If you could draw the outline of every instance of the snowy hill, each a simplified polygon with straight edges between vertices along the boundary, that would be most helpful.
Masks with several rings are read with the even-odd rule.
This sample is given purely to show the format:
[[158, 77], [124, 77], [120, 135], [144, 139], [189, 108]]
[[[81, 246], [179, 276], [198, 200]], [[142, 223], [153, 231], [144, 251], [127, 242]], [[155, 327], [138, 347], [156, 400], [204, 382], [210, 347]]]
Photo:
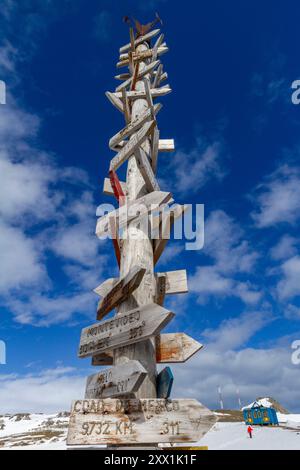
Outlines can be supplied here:
[[[25, 450], [66, 450], [66, 439], [69, 416], [67, 412], [49, 415], [43, 414], [21, 414], [0, 416], [0, 450], [18, 449]], [[300, 449], [300, 432], [289, 424], [296, 423], [300, 424], [300, 415], [291, 415], [279, 414], [283, 424], [281, 427], [255, 427], [253, 439], [248, 438], [244, 422], [219, 422], [195, 445], [204, 446], [208, 446], [209, 450], [268, 449]], [[231, 413], [223, 413], [230, 419]], [[215, 413], [220, 417], [221, 413]]]

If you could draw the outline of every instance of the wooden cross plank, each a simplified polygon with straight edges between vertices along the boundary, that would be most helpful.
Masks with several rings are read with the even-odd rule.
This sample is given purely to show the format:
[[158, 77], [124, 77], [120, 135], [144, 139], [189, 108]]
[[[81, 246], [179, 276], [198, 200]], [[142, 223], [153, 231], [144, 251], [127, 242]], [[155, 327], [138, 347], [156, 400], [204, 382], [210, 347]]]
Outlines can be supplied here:
[[67, 441], [67, 445], [90, 445], [105, 444], [109, 445], [132, 444], [140, 444], [192, 442], [196, 442], [204, 436], [217, 421], [217, 416], [196, 400], [189, 399], [166, 400], [162, 399], [107, 399], [76, 400], [72, 404]]
[[[161, 364], [168, 363], [183, 363], [188, 360], [203, 348], [203, 345], [184, 333], [170, 333], [168, 334], [161, 334], [156, 336], [156, 362]], [[102, 354], [96, 355], [92, 358], [92, 366], [105, 366], [113, 364], [113, 352], [112, 350]]]
[[[103, 189], [103, 193], [107, 195], [114, 195], [114, 193], [113, 189], [111, 185], [111, 182], [109, 178], [105, 178], [104, 180]], [[127, 191], [127, 187], [125, 182], [123, 182], [119, 181], [120, 184], [123, 192], [126, 196]]]
[[163, 275], [156, 274], [156, 286], [155, 299], [155, 303], [162, 306], [163, 305], [166, 293], [166, 276], [162, 274]]
[[124, 278], [120, 279], [116, 285], [107, 294], [99, 303], [97, 310], [97, 319], [100, 320], [107, 314], [117, 306], [125, 300], [137, 289], [141, 282], [146, 271], [144, 267], [134, 266]]
[[151, 121], [145, 123], [141, 129], [135, 134], [132, 137], [116, 156], [111, 160], [110, 167], [111, 170], [117, 170], [130, 156], [134, 154], [136, 149], [146, 140], [149, 134], [155, 125], [155, 121]]
[[[130, 90], [133, 91], [135, 90], [136, 84], [139, 76], [140, 64], [141, 63], [137, 62], [134, 67], [134, 72], [132, 77], [131, 77], [122, 84], [123, 88], [120, 89], [126, 89], [126, 88], [129, 84], [130, 86]], [[126, 84], [124, 87], [124, 83]], [[118, 92], [118, 87], [117, 90]]]
[[151, 161], [152, 167], [154, 174], [156, 173], [157, 169], [157, 165], [159, 146], [159, 139], [160, 133], [157, 127], [156, 126], [152, 135], [151, 150], [151, 155], [152, 159]]
[[139, 67], [140, 65], [139, 61], [136, 63], [134, 67], [134, 75], [121, 84], [116, 88], [116, 92], [118, 92], [127, 87], [131, 84], [131, 82], [137, 81], [137, 79], [140, 79], [146, 75], [150, 73], [159, 65], [160, 61], [156, 60], [155, 62], [149, 63], [151, 64], [145, 66], [141, 71]]
[[142, 175], [146, 185], [147, 190], [150, 192], [155, 191], [159, 191], [160, 189], [159, 185], [156, 179], [152, 169], [151, 165], [147, 156], [143, 149], [139, 147], [137, 147], [134, 152], [137, 162], [138, 167]]
[[129, 137], [138, 130], [148, 121], [152, 118], [156, 116], [161, 109], [163, 105], [159, 103], [154, 106], [153, 115], [151, 110], [147, 110], [139, 117], [125, 127], [111, 138], [109, 142], [109, 147], [114, 150], [118, 144], [119, 144], [125, 139]]
[[187, 206], [176, 205], [173, 211], [172, 208], [170, 212], [164, 219], [161, 227], [161, 234], [160, 238], [154, 241], [154, 264], [156, 264], [163, 252], [165, 247], [169, 241], [170, 237], [171, 230], [174, 224], [175, 220], [182, 216], [183, 213], [187, 210]]
[[147, 373], [143, 366], [135, 359], [124, 364], [110, 368], [88, 377], [86, 386], [85, 399], [115, 398], [120, 397], [129, 396], [138, 391], [147, 374]]
[[167, 366], [158, 374], [157, 379], [157, 398], [166, 399], [170, 397], [173, 384], [174, 380], [174, 377], [170, 367], [168, 366]]
[[122, 97], [122, 93], [120, 97], [115, 96], [115, 94], [110, 92], [106, 92], [105, 94], [106, 96], [113, 105], [117, 109], [122, 113], [124, 112], [124, 107], [122, 102], [120, 98]]
[[159, 146], [158, 148], [159, 152], [172, 152], [175, 150], [175, 146], [174, 139], [160, 139], [159, 142]]
[[[133, 55], [133, 60], [134, 62], [139, 61], [143, 61], [147, 59], [152, 59], [154, 54], [154, 48], [145, 51], [135, 52]], [[125, 54], [120, 54], [119, 60], [121, 61], [117, 64], [117, 68], [119, 64], [123, 64], [119, 66], [119, 67], [123, 66], [128, 65], [129, 58], [128, 53], [123, 53]], [[157, 54], [159, 56], [168, 52], [168, 48], [165, 42], [158, 47]]]
[[116, 258], [118, 265], [119, 269], [120, 268], [121, 260], [121, 256], [120, 243], [116, 226], [116, 222], [113, 218], [109, 220], [110, 226], [110, 232], [112, 236], [112, 240]]
[[[164, 72], [160, 74], [157, 79], [156, 86], [154, 86], [154, 80], [152, 85], [151, 83], [151, 88], [155, 88], [159, 87], [162, 82], [168, 79], [168, 73], [166, 72]], [[156, 74], [154, 71], [154, 76], [156, 79]]]
[[126, 196], [123, 190], [122, 186], [116, 173], [114, 170], [110, 170], [109, 173], [110, 182], [113, 192], [114, 195], [120, 206], [124, 205], [126, 201]]
[[[134, 46], [136, 49], [136, 47], [144, 42], [148, 41], [160, 33], [160, 29], [156, 29], [151, 31], [145, 35], [138, 37], [134, 42]], [[132, 44], [130, 43], [121, 47], [119, 50], [120, 53], [123, 53], [127, 51], [132, 48]]]
[[[116, 219], [116, 226], [120, 229], [125, 227], [133, 220], [137, 220], [157, 209], [161, 205], [166, 203], [172, 199], [171, 193], [159, 191], [155, 191], [140, 198], [134, 201], [130, 201], [125, 205], [99, 218], [97, 222], [96, 231], [97, 236], [101, 237], [109, 232], [109, 219], [113, 217]], [[98, 216], [98, 209], [97, 214]]]
[[[187, 274], [186, 270], [175, 270], [177, 271], [160, 272], [155, 274], [157, 282], [162, 276], [166, 280], [165, 287], [165, 295], [182, 294], [188, 292], [187, 278]], [[105, 297], [112, 288], [116, 285], [119, 280], [118, 278], [109, 278], [100, 285], [94, 289], [94, 292], [101, 297]]]
[[[164, 96], [172, 92], [171, 87], [170, 89], [169, 85], [164, 85], [163, 87], [159, 88], [155, 88], [151, 89], [151, 94], [153, 98]], [[141, 99], [146, 98], [145, 92], [143, 91], [128, 91], [127, 95], [129, 99]], [[120, 100], [122, 97], [122, 93], [120, 92], [114, 92], [116, 93], [112, 93], [112, 95]]]
[[161, 75], [162, 77], [163, 69], [163, 64], [160, 64], [156, 72], [154, 80], [152, 85], [152, 89], [157, 89], [158, 85], [159, 86]]
[[125, 346], [133, 344], [147, 339], [152, 336], [156, 336], [174, 317], [174, 313], [153, 303], [142, 306], [121, 314], [120, 313], [113, 318], [100, 323], [96, 323], [82, 330], [78, 355], [81, 358], [93, 356]]
[[157, 59], [158, 53], [158, 49], [163, 42], [164, 38], [164, 34], [161, 34], [158, 38], [155, 44], [154, 43], [153, 52], [153, 60], [155, 61]]

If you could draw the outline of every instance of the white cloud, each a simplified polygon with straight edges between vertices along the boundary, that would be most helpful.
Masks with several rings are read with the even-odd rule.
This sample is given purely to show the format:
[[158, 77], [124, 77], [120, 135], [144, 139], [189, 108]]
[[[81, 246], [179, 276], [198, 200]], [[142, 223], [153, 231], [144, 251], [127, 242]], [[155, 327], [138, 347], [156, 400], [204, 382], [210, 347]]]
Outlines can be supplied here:
[[[239, 298], [247, 304], [255, 304], [262, 298], [262, 292], [258, 291], [256, 287], [252, 285], [248, 278], [259, 256], [257, 252], [251, 248], [248, 241], [243, 239], [244, 233], [235, 221], [223, 211], [218, 210], [211, 213], [205, 223], [205, 244], [202, 253], [211, 258], [214, 264], [198, 266], [195, 273], [189, 280], [189, 284], [191, 291], [197, 294], [199, 303], [205, 303], [211, 297], [223, 297], [234, 296]], [[244, 275], [247, 279], [240, 279]]]
[[277, 293], [280, 300], [284, 300], [292, 298], [300, 295], [300, 256], [294, 256], [282, 264], [280, 268], [282, 277], [281, 278], [277, 285]]
[[174, 191], [184, 194], [188, 193], [195, 192], [202, 188], [205, 184], [214, 179], [219, 181], [223, 179], [225, 174], [221, 164], [221, 157], [224, 152], [223, 145], [219, 142], [208, 143], [199, 137], [196, 141], [196, 146], [189, 151], [178, 150], [172, 159], [168, 173], [171, 172], [174, 176], [173, 183]]
[[255, 203], [258, 207], [251, 215], [257, 227], [262, 228], [270, 227], [280, 223], [288, 223], [293, 224], [300, 218], [300, 172], [298, 168], [285, 164], [280, 167], [266, 179], [266, 182], [258, 186]]
[[[239, 388], [242, 399], [243, 405], [248, 404], [259, 396], [272, 396], [289, 409], [296, 412], [300, 412], [298, 394], [300, 383], [299, 367], [292, 364], [291, 359], [292, 350], [289, 340], [283, 345], [275, 345], [271, 347], [244, 347], [253, 336], [273, 320], [268, 312], [250, 312], [244, 314], [241, 318], [225, 320], [216, 330], [206, 330], [200, 341], [204, 344], [204, 348], [193, 358], [183, 365], [172, 366], [175, 378], [173, 396], [180, 397], [194, 397], [211, 408], [219, 408], [218, 394], [217, 389], [221, 386], [226, 408], [239, 408], [236, 396], [236, 389]], [[194, 330], [193, 337], [197, 336]]]
[[280, 260], [284, 260], [289, 258], [297, 254], [297, 247], [296, 249], [297, 244], [299, 244], [298, 240], [296, 238], [289, 235], [283, 235], [279, 241], [270, 251], [271, 258], [277, 261]]
[[61, 411], [69, 411], [70, 409], [72, 400], [84, 397], [84, 392], [86, 379], [78, 374], [75, 369], [71, 368], [60, 367], [52, 370], [46, 370], [34, 375], [16, 376], [10, 376], [2, 377], [0, 391], [0, 413], [16, 413], [20, 412], [53, 413]]

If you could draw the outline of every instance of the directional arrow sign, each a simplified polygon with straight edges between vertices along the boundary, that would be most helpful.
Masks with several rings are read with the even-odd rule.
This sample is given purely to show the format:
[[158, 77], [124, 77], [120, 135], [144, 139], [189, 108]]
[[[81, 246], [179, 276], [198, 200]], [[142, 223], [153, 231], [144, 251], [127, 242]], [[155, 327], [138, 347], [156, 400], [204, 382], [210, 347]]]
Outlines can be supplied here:
[[204, 346], [198, 342], [184, 333], [176, 333], [174, 334], [164, 334], [156, 337], [156, 350], [157, 362], [162, 363], [174, 363], [185, 362]]
[[127, 143], [120, 151], [111, 161], [110, 166], [110, 170], [117, 170], [130, 156], [134, 154], [135, 149], [141, 145], [147, 138], [147, 137], [155, 125], [155, 121], [149, 121], [151, 122], [146, 122], [143, 126]]
[[[173, 333], [169, 334], [161, 334], [156, 337], [156, 363], [181, 363], [185, 362], [200, 350], [203, 348], [203, 345], [187, 335], [183, 333]], [[106, 353], [94, 356], [92, 361], [92, 365], [97, 366], [111, 365], [113, 362], [112, 356], [113, 352], [108, 350]]]
[[99, 218], [97, 222], [96, 233], [98, 237], [105, 235], [109, 230], [109, 219], [113, 217], [116, 221], [116, 227], [123, 228], [131, 221], [135, 219], [136, 220], [157, 209], [161, 205], [171, 200], [172, 196], [171, 193], [159, 191], [154, 191], [134, 201], [128, 203], [118, 209], [107, 214]]
[[115, 285], [107, 294], [99, 304], [97, 310], [97, 319], [100, 320], [108, 313], [114, 308], [129, 297], [139, 286], [147, 269], [135, 266], [129, 272], [126, 276], [118, 281]]
[[137, 391], [148, 373], [138, 361], [134, 360], [121, 365], [110, 368], [88, 377], [87, 382], [85, 396], [86, 399], [113, 398], [131, 394]]
[[166, 399], [170, 397], [174, 379], [174, 377], [170, 367], [166, 367], [158, 374], [157, 379], [157, 397]]
[[[146, 34], [142, 36], [140, 36], [134, 41], [134, 45], [135, 49], [139, 44], [141, 44], [146, 41], [148, 41], [152, 38], [159, 34], [160, 30], [161, 29], [155, 29]], [[124, 53], [130, 49], [131, 47], [131, 43], [124, 45], [119, 50], [120, 53]]]
[[95, 324], [82, 330], [78, 357], [83, 358], [99, 354], [124, 346], [145, 340], [152, 336], [156, 336], [171, 320], [174, 316], [173, 312], [166, 309], [155, 304], [148, 304], [148, 305], [140, 307], [124, 313], [117, 315], [113, 318], [104, 322]]
[[[147, 74], [150, 73], [159, 65], [160, 61], [158, 60], [157, 60], [144, 67], [143, 70], [139, 71], [138, 72], [136, 79], [139, 79], [143, 77]], [[120, 91], [130, 85], [133, 80], [133, 77], [131, 77], [125, 81], [116, 88], [116, 91]]]
[[[172, 92], [172, 90], [169, 85], [164, 85], [163, 87], [159, 88], [152, 88], [151, 91], [152, 98], [154, 98], [164, 96]], [[126, 96], [130, 99], [145, 99], [147, 94], [143, 91], [129, 91]], [[116, 93], [111, 93], [114, 97], [120, 100], [122, 99], [122, 92], [114, 92]], [[116, 106], [118, 110], [120, 106], [120, 103], [115, 101], [116, 102], [113, 102], [112, 97], [106, 93], [106, 95], [115, 106]]]
[[216, 415], [209, 410], [196, 400], [190, 399], [167, 400], [161, 399], [109, 399], [101, 400], [78, 400], [73, 402], [71, 412], [67, 441], [67, 445], [129, 444], [197, 442], [210, 430], [217, 420]]

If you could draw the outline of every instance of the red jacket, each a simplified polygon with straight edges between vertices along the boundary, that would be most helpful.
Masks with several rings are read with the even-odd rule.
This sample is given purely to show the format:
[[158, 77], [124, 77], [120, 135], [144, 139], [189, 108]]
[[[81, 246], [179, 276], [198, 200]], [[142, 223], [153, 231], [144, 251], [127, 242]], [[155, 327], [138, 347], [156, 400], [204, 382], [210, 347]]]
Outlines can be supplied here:
[[250, 425], [247, 429], [247, 432], [250, 434], [253, 430], [253, 429]]

